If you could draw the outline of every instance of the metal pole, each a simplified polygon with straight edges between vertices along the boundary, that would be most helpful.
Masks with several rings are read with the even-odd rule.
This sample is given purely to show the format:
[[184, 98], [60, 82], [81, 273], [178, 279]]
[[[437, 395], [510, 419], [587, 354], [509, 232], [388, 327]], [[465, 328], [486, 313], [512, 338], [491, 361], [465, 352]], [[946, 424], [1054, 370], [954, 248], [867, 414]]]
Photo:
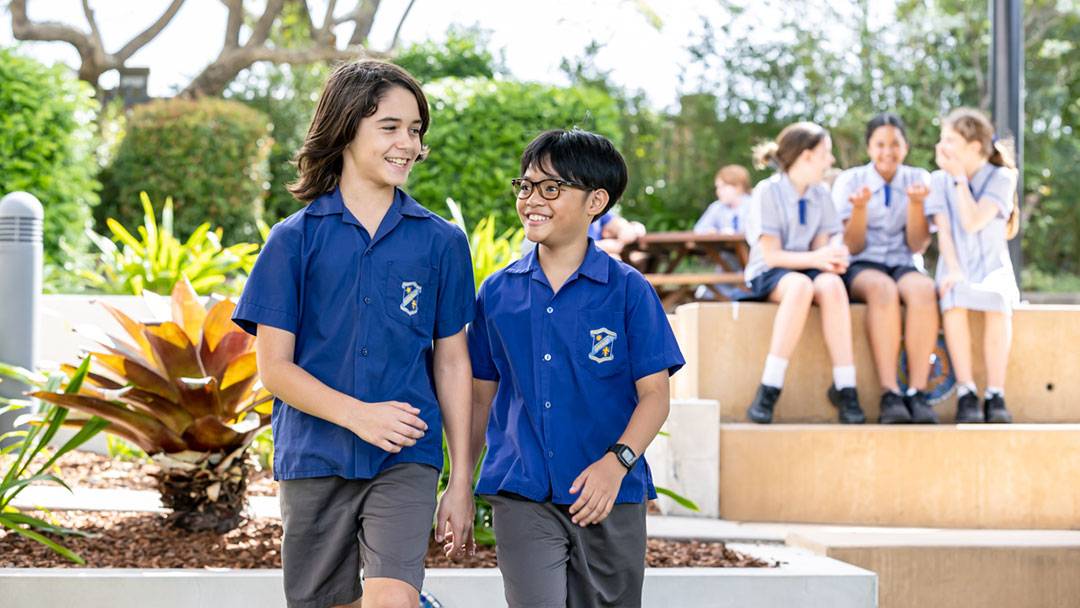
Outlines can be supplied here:
[[[39, 303], [42, 285], [42, 266], [43, 262], [42, 225], [44, 214], [42, 205], [34, 196], [25, 192], [14, 192], [0, 199], [0, 361], [33, 370], [35, 366], [37, 353], [36, 342]], [[0, 396], [7, 398], [19, 398], [29, 387], [7, 379], [0, 383]], [[10, 412], [0, 418], [0, 434], [12, 429], [14, 418], [22, 412]]]
[[[1015, 141], [1017, 166], [1020, 172], [1017, 185], [1018, 201], [1023, 202], [1024, 81], [1024, 42], [1022, 12], [1022, 0], [989, 0], [992, 28], [992, 41], [990, 51], [990, 74], [992, 113], [995, 129], [999, 137], [1012, 136]], [[1018, 284], [1023, 263], [1021, 245], [1023, 227], [1021, 224], [1021, 233], [1009, 243], [1009, 250]]]

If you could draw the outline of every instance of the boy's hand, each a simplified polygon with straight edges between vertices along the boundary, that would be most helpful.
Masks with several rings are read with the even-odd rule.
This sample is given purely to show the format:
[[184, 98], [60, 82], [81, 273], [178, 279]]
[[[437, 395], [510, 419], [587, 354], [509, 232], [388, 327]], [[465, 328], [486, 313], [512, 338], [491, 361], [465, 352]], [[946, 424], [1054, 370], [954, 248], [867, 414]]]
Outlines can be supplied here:
[[398, 453], [405, 447], [415, 445], [418, 440], [423, 437], [428, 427], [426, 423], [418, 417], [420, 410], [406, 403], [395, 401], [383, 401], [385, 402], [363, 403], [353, 410], [348, 429], [365, 441], [390, 453]]
[[609, 452], [585, 469], [575, 480], [570, 489], [570, 494], [580, 494], [576, 502], [568, 509], [573, 523], [583, 527], [603, 521], [611, 511], [623, 479], [628, 471], [618, 460], [613, 453]]
[[466, 554], [475, 555], [476, 546], [473, 531], [475, 512], [475, 505], [472, 494], [471, 480], [456, 482], [452, 478], [446, 490], [440, 499], [436, 519], [435, 538], [436, 542], [444, 543], [445, 556], [452, 559], [459, 559]]
[[867, 186], [863, 186], [863, 187], [849, 196], [849, 202], [852, 204], [853, 208], [860, 209], [866, 207], [871, 198], [872, 194], [870, 190]]

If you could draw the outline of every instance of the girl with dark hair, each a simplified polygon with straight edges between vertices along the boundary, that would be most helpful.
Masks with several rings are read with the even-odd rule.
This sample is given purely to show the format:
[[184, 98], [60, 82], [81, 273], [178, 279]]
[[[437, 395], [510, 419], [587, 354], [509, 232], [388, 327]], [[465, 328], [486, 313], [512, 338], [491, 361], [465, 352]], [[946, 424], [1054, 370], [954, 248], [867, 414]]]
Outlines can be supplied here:
[[848, 250], [840, 240], [842, 227], [823, 180], [834, 161], [831, 139], [827, 131], [816, 124], [805, 122], [788, 125], [775, 141], [756, 147], [753, 154], [759, 166], [772, 165], [778, 173], [754, 187], [745, 236], [751, 248], [745, 274], [750, 293], [742, 299], [774, 302], [779, 305], [774, 322], [769, 352], [758, 391], [747, 413], [749, 419], [758, 423], [770, 423], [781, 390], [788, 361], [798, 341], [812, 304], [816, 302], [821, 309], [823, 332], [833, 365], [833, 383], [828, 390], [828, 398], [838, 408], [840, 421], [844, 423], [863, 423], [865, 419], [856, 395], [849, 302], [841, 277], [848, 267]]
[[[937, 300], [933, 281], [916, 266], [915, 254], [924, 252], [930, 241], [930, 233], [923, 206], [931, 176], [926, 170], [902, 164], [909, 148], [903, 121], [896, 115], [885, 113], [874, 117], [867, 126], [866, 141], [870, 163], [844, 171], [833, 185], [832, 195], [836, 208], [845, 224], [844, 240], [852, 254], [852, 263], [843, 277], [852, 299], [867, 303], [866, 324], [874, 362], [882, 391], [879, 423], [937, 423], [937, 418], [925, 393], [930, 372], [930, 359], [938, 332]], [[896, 378], [902, 326], [908, 364], [908, 391], [902, 395]], [[906, 311], [902, 319], [901, 303]]]
[[[932, 174], [930, 195], [924, 212], [933, 218], [937, 227], [940, 252], [936, 275], [946, 340], [958, 388], [957, 422], [1012, 422], [1004, 398], [1004, 388], [1011, 338], [1011, 312], [1019, 300], [1019, 292], [1006, 242], [1015, 235], [1018, 227], [1017, 172], [1009, 143], [996, 139], [990, 120], [979, 110], [960, 108], [943, 118], [940, 141], [936, 148], [936, 161], [940, 169]], [[984, 402], [979, 404], [972, 369], [971, 337], [968, 322], [968, 310], [982, 311], [984, 318], [984, 352], [987, 380]]]

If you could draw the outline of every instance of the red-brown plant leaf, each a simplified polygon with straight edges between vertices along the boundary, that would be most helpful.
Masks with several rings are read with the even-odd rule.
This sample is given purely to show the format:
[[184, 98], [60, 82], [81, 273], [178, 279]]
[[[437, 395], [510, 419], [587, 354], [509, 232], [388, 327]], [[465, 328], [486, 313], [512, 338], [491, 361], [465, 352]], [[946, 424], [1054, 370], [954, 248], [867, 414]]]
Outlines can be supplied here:
[[173, 382], [178, 382], [180, 378], [202, 378], [205, 374], [194, 346], [180, 326], [171, 322], [166, 322], [159, 325], [146, 327], [144, 333], [162, 365], [162, 369]]
[[140, 445], [148, 454], [160, 452], [173, 452], [182, 451], [187, 448], [182, 438], [168, 428], [163, 423], [148, 415], [132, 411], [123, 406], [95, 397], [38, 391], [32, 394], [32, 396], [51, 403], [101, 417], [117, 427], [141, 438]]
[[142, 352], [144, 358], [148, 361], [154, 361], [154, 354], [143, 332], [145, 325], [134, 320], [118, 309], [106, 303], [102, 302], [102, 306], [114, 317], [125, 331], [130, 335], [134, 342]]
[[173, 321], [182, 328], [192, 344], [199, 344], [202, 337], [203, 328], [207, 315], [206, 309], [199, 301], [198, 296], [186, 276], [182, 275], [180, 280], [175, 283], [171, 296], [172, 315]]
[[161, 396], [170, 401], [178, 401], [180, 394], [176, 387], [167, 379], [160, 376], [157, 372], [131, 360], [118, 355], [95, 352], [92, 355], [97, 362], [107, 369], [116, 374], [130, 384]]
[[227, 426], [219, 418], [212, 416], [203, 416], [195, 420], [184, 435], [185, 440], [191, 449], [210, 452], [217, 451], [229, 451], [239, 446], [242, 435]]

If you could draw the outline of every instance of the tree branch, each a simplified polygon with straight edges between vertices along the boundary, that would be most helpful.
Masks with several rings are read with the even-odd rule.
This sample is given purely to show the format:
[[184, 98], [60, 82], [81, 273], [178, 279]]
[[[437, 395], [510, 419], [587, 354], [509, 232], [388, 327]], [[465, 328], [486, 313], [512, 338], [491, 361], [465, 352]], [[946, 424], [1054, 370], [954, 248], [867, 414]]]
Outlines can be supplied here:
[[244, 17], [244, 13], [242, 0], [222, 0], [228, 11], [224, 48], [234, 48], [239, 47], [239, 36]]
[[388, 50], [393, 50], [397, 48], [399, 41], [401, 30], [416, 0], [409, 0], [409, 1], [395, 29], [393, 37]]
[[330, 32], [334, 24], [334, 14], [336, 6], [336, 0], [328, 0], [327, 6], [324, 18], [320, 30], [322, 33], [326, 33]]
[[352, 13], [352, 19], [356, 24], [347, 46], [356, 46], [365, 44], [372, 28], [375, 15], [379, 7], [380, 0], [357, 0], [357, 6]]
[[182, 5], [184, 4], [185, 0], [173, 0], [171, 4], [161, 16], [145, 30], [130, 41], [115, 54], [116, 60], [121, 64], [125, 62], [128, 58], [155, 38], [168, 24], [174, 17]]
[[99, 48], [104, 49], [104, 44], [95, 18], [94, 13], [89, 4], [89, 0], [83, 0], [82, 3], [84, 13], [90, 28], [91, 34], [96, 44]]
[[284, 0], [267, 0], [266, 8], [253, 28], [253, 32], [244, 46], [248, 48], [255, 48], [263, 46], [268, 38], [274, 22], [279, 16], [282, 11], [284, 4]]

